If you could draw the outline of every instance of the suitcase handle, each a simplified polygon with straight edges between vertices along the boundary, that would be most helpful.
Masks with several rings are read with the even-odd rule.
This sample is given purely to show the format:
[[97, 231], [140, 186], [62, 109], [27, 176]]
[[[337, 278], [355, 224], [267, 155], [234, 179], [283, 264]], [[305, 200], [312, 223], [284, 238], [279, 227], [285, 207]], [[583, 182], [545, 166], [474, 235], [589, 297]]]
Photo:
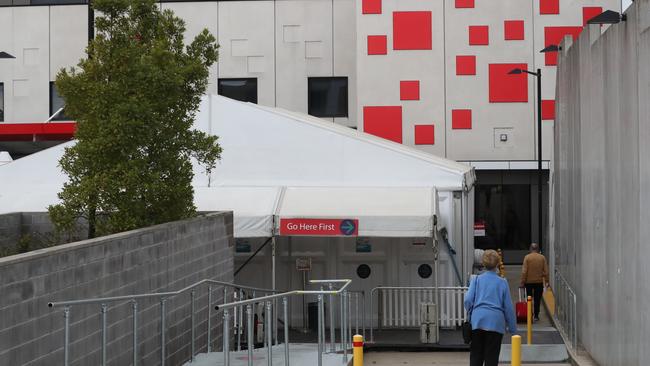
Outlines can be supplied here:
[[[525, 293], [526, 289], [524, 288], [520, 288], [522, 287], [518, 288], [518, 292], [519, 302], [526, 301], [527, 301], [526, 292]], [[524, 295], [524, 297], [523, 295], [524, 300], [522, 300], [522, 290]]]

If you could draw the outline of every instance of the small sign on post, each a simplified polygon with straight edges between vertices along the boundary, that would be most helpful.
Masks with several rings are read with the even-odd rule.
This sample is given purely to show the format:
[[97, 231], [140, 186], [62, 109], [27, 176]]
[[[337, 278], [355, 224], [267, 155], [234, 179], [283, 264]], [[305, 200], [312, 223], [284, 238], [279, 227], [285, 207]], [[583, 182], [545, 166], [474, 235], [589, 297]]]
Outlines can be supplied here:
[[296, 261], [296, 267], [297, 271], [311, 271], [312, 265], [311, 258], [309, 257], [303, 257], [301, 258], [297, 258]]

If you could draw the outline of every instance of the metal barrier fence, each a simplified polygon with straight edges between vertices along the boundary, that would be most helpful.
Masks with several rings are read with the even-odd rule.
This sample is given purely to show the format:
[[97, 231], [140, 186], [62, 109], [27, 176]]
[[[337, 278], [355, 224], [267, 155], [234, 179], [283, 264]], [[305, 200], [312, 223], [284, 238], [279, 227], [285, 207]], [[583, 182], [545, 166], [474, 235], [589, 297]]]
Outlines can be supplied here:
[[577, 296], [563, 275], [562, 275], [556, 267], [555, 272], [555, 286], [554, 286], [556, 302], [556, 306], [555, 317], [562, 330], [570, 341], [573, 350], [577, 350], [577, 340], [578, 336], [577, 321]]
[[[288, 301], [291, 296], [308, 295], [317, 297], [318, 303], [318, 366], [322, 365], [322, 358], [327, 346], [325, 315], [324, 310], [325, 299], [328, 298], [329, 310], [330, 352], [342, 351], [344, 361], [347, 360], [347, 354], [352, 345], [352, 307], [354, 303], [355, 326], [357, 334], [361, 329], [365, 334], [365, 293], [348, 291], [351, 280], [310, 280], [311, 285], [321, 286], [319, 291], [294, 291], [284, 292], [238, 285], [214, 280], [203, 280], [174, 292], [153, 293], [101, 298], [54, 302], [47, 304], [53, 308], [63, 308], [64, 324], [64, 366], [70, 365], [70, 321], [73, 307], [88, 305], [99, 305], [101, 320], [101, 365], [107, 365], [107, 315], [109, 311], [109, 305], [132, 303], [132, 345], [133, 365], [138, 365], [138, 322], [138, 302], [155, 300], [160, 302], [160, 364], [165, 366], [166, 356], [166, 319], [168, 315], [165, 308], [165, 302], [179, 295], [189, 293], [191, 305], [191, 353], [190, 362], [194, 361], [197, 352], [195, 348], [196, 310], [195, 306], [198, 290], [206, 286], [208, 294], [207, 319], [207, 352], [211, 352], [211, 320], [214, 313], [223, 312], [223, 343], [224, 365], [230, 365], [231, 339], [236, 343], [236, 350], [242, 351], [242, 338], [245, 337], [248, 354], [248, 364], [253, 365], [252, 354], [255, 348], [254, 309], [261, 304], [263, 308], [263, 343], [266, 348], [268, 365], [272, 364], [272, 346], [278, 344], [278, 331], [277, 300], [281, 301], [284, 325], [284, 339], [285, 365], [289, 365], [289, 336]], [[214, 306], [213, 302], [214, 284], [224, 288], [224, 304]], [[340, 343], [335, 343], [336, 319], [334, 314], [338, 298]], [[230, 296], [234, 301], [228, 302]], [[359, 312], [361, 306], [361, 317]]]
[[[453, 327], [460, 326], [466, 318], [466, 314], [463, 304], [464, 296], [468, 289], [467, 287], [382, 287], [372, 288], [370, 295], [370, 312], [372, 317], [375, 307], [375, 292], [377, 296], [377, 322], [378, 328], [414, 328], [420, 326], [419, 313], [419, 307], [421, 303], [433, 303], [437, 305], [439, 327]], [[370, 325], [370, 342], [374, 342], [374, 324], [371, 318]]]

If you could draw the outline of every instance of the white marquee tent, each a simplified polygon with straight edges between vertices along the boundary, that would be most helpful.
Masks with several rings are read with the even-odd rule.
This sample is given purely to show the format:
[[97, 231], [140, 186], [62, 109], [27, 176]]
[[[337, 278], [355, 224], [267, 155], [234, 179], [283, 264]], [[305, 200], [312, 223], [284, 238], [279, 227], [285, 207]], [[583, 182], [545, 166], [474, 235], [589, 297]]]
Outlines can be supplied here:
[[[209, 177], [199, 166], [195, 167], [195, 202], [199, 211], [233, 210], [235, 219], [234, 230], [236, 237], [267, 237], [277, 230], [277, 218], [290, 217], [343, 218], [354, 217], [359, 219], [359, 236], [430, 237], [433, 233], [432, 219], [437, 211], [435, 189], [469, 192], [475, 183], [474, 171], [470, 167], [320, 119], [275, 108], [264, 107], [213, 95], [205, 97], [196, 119], [196, 128], [219, 136], [219, 142], [223, 148], [222, 159]], [[0, 213], [23, 211], [44, 211], [48, 205], [58, 202], [57, 195], [66, 179], [57, 165], [65, 147], [75, 142], [68, 142], [0, 166]]]

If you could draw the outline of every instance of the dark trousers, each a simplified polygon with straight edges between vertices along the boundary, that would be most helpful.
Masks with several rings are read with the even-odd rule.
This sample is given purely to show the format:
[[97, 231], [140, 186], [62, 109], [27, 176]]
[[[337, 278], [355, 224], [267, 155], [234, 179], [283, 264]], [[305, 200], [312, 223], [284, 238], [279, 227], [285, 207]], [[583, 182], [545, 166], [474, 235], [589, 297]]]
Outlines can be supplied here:
[[503, 334], [496, 332], [477, 329], [478, 330], [472, 330], [472, 340], [470, 346], [470, 366], [497, 366], [502, 342]]
[[534, 309], [533, 311], [534, 317], [539, 318], [541, 300], [543, 293], [543, 284], [525, 284], [527, 296], [532, 296], [534, 305]]

